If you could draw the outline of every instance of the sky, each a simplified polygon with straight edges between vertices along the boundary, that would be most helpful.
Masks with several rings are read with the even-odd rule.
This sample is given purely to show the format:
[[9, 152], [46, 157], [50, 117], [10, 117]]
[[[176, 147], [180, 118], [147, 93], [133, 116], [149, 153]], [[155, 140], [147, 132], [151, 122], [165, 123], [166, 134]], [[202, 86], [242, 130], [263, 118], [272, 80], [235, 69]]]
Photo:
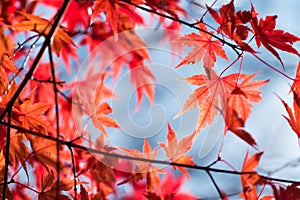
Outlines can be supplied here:
[[[173, 119], [195, 88], [179, 79], [203, 72], [201, 63], [182, 67], [178, 69], [173, 69], [189, 51], [188, 47], [183, 54], [172, 50], [168, 44], [162, 42], [162, 30], [156, 27], [146, 29], [140, 28], [136, 31], [147, 43], [151, 59], [148, 65], [156, 77], [155, 101], [152, 107], [146, 99], [144, 99], [139, 110], [135, 112], [135, 92], [130, 83], [130, 75], [128, 71], [124, 70], [118, 81], [109, 83], [114, 86], [114, 90], [118, 95], [118, 99], [112, 99], [110, 103], [114, 111], [113, 117], [121, 127], [122, 131], [110, 129], [112, 145], [140, 149], [145, 136], [151, 143], [153, 148], [157, 145], [157, 141], [166, 140], [166, 122], [170, 123], [180, 138], [192, 133], [196, 125], [197, 119], [197, 109], [185, 113], [177, 119]], [[272, 79], [262, 88], [263, 94], [263, 100], [258, 104], [254, 105], [252, 113], [246, 124], [246, 130], [251, 133], [257, 142], [260, 150], [265, 152], [258, 168], [261, 173], [273, 172], [272, 176], [279, 178], [285, 178], [299, 180], [300, 169], [298, 161], [280, 171], [275, 171], [287, 163], [299, 160], [299, 147], [296, 135], [292, 131], [288, 124], [281, 115], [286, 113], [282, 104], [275, 93], [291, 104], [292, 96], [288, 94], [290, 82], [281, 75], [271, 70], [250, 55], [246, 55], [243, 72], [250, 73], [260, 72], [256, 79]], [[278, 15], [277, 28], [282, 29], [299, 36], [300, 32], [299, 24], [300, 14], [297, 8], [300, 8], [300, 0], [288, 0], [284, 1], [276, 0], [252, 0], [256, 10], [263, 18], [267, 15]], [[195, 157], [195, 162], [200, 165], [207, 165], [215, 159], [223, 137], [224, 122], [219, 115], [210, 127], [204, 129], [197, 138], [190, 153]], [[221, 156], [238, 169], [240, 169], [246, 152], [248, 148], [252, 154], [256, 151], [231, 133], [228, 133], [225, 142]], [[218, 199], [218, 195], [207, 175], [203, 172], [191, 170], [191, 179], [184, 188], [203, 198]], [[217, 182], [221, 189], [232, 194], [241, 192], [240, 177], [236, 176], [220, 174], [214, 174]], [[296, 56], [292, 56], [282, 53], [281, 55], [286, 65], [286, 73], [293, 77], [298, 61]], [[182, 4], [187, 8], [190, 16], [189, 20], [201, 17], [203, 10], [190, 7], [191, 3], [187, 1]], [[281, 70], [279, 63], [269, 52], [261, 50], [261, 57], [269, 63]], [[249, 9], [250, 3], [246, 0], [235, 0], [237, 9]], [[216, 71], [220, 71], [229, 64], [219, 59], [216, 64]], [[158, 158], [165, 159], [163, 150], [159, 149]], [[183, 33], [189, 33], [195, 31], [183, 26]], [[214, 167], [229, 169], [225, 164], [220, 163]], [[209, 6], [212, 1], [196, 0], [203, 6], [205, 1]], [[217, 8], [227, 1], [219, 1], [213, 8]], [[234, 58], [234, 54], [227, 48], [228, 57]], [[295, 47], [299, 49], [300, 45], [296, 43]], [[236, 195], [230, 199], [239, 199]]]

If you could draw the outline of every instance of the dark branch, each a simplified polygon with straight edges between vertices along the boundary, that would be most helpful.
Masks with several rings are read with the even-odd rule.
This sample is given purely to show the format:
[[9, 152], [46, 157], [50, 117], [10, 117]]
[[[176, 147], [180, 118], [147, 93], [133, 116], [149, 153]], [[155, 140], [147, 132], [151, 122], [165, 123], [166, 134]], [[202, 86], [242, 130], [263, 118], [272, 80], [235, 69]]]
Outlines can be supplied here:
[[214, 178], [210, 172], [208, 171], [206, 171], [206, 172], [210, 178], [219, 195], [220, 199], [223, 199], [223, 195], [222, 192], [214, 179]]
[[240, 47], [227, 41], [220, 37], [207, 31], [200, 28], [194, 23], [190, 23], [180, 19], [177, 17], [172, 16], [157, 12], [158, 11], [154, 10], [138, 5], [130, 1], [122, 0], [120, 0], [128, 4], [135, 6], [135, 7], [147, 12], [152, 13], [165, 18], [172, 20], [189, 27], [205, 33], [220, 41], [228, 46], [238, 55], [241, 53], [237, 50], [242, 50]]
[[[147, 162], [155, 164], [169, 165], [173, 166], [182, 167], [199, 170], [220, 173], [237, 175], [250, 174], [257, 174], [256, 172], [238, 171], [229, 170], [214, 168], [206, 166], [192, 165], [173, 162], [160, 160], [155, 160], [143, 158], [135, 157], [113, 153], [101, 151], [93, 148], [87, 147], [81, 145], [75, 144], [71, 141], [67, 141], [60, 139], [59, 140], [60, 144], [62, 145], [66, 145], [70, 147], [82, 150], [88, 152], [102, 155], [117, 158], [129, 160]], [[58, 140], [56, 139], [58, 138], [42, 134], [38, 132], [26, 129], [12, 124], [11, 128], [18, 130], [19, 132], [26, 133], [49, 140], [54, 141]], [[300, 181], [290, 180], [286, 179], [282, 179], [270, 177], [258, 174], [260, 177], [266, 180], [288, 183], [300, 184]], [[8, 126], [8, 123], [1, 121], [0, 122], [1, 125]]]
[[49, 43], [48, 48], [49, 57], [51, 69], [51, 74], [53, 83], [53, 87], [55, 102], [55, 110], [56, 128], [56, 145], [57, 157], [56, 164], [57, 180], [56, 195], [59, 200], [60, 188], [60, 148], [60, 144], [59, 139], [60, 133], [59, 128], [60, 130], [59, 121], [59, 114], [58, 95], [58, 91], [56, 81], [55, 71], [52, 53], [51, 45]]
[[62, 5], [56, 16], [48, 35], [45, 38], [45, 40], [42, 46], [34, 60], [31, 67], [25, 76], [19, 87], [14, 94], [3, 111], [0, 116], [0, 120], [3, 120], [8, 111], [12, 108], [14, 103], [18, 98], [21, 93], [31, 78], [41, 59], [48, 45], [51, 44], [51, 39], [54, 35], [58, 28], [64, 14], [70, 2], [70, 0], [65, 0]]
[[8, 168], [10, 163], [9, 159], [10, 151], [10, 142], [11, 124], [11, 109], [9, 109], [8, 112], [7, 132], [6, 139], [5, 157], [5, 161], [4, 176], [4, 182], [2, 194], [2, 200], [5, 200], [6, 198], [6, 192], [8, 185]]

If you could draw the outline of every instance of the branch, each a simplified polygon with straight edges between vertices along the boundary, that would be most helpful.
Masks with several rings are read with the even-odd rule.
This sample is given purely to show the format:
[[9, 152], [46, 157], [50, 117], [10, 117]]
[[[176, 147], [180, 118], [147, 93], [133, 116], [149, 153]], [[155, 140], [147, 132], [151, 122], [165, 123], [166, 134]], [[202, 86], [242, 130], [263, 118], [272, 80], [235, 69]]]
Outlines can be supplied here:
[[223, 195], [222, 192], [214, 179], [212, 175], [209, 171], [206, 171], [206, 172], [210, 178], [219, 195], [220, 199], [223, 199]]
[[[88, 152], [98, 154], [115, 158], [138, 161], [147, 162], [157, 164], [168, 165], [180, 167], [184, 167], [186, 168], [212, 172], [230, 174], [236, 175], [251, 174], [257, 174], [257, 172], [237, 171], [229, 170], [214, 168], [208, 166], [192, 165], [173, 162], [160, 160], [155, 160], [130, 156], [107, 152], [101, 151], [93, 148], [82, 146], [83, 145], [74, 144], [73, 141], [67, 141], [60, 139], [59, 140], [60, 144], [63, 145], [82, 150]], [[58, 140], [56, 139], [58, 138], [47, 135], [42, 134], [38, 132], [26, 129], [12, 124], [11, 128], [15, 129], [23, 133], [28, 133], [35, 136], [43, 138], [49, 140], [54, 141]], [[258, 174], [260, 177], [266, 180], [275, 181], [286, 183], [289, 183], [300, 184], [300, 181], [291, 180], [285, 179], [275, 178]], [[1, 121], [0, 122], [1, 125], [8, 126], [8, 123]]]
[[60, 134], [59, 127], [59, 115], [58, 96], [58, 91], [56, 83], [55, 71], [52, 53], [51, 45], [49, 43], [48, 47], [49, 59], [50, 60], [51, 72], [53, 87], [55, 102], [55, 110], [56, 128], [56, 149], [57, 153], [56, 164], [57, 182], [56, 192], [56, 196], [59, 200], [60, 188], [60, 175], [59, 177], [60, 169], [60, 145], [59, 138]]
[[58, 28], [64, 14], [70, 2], [70, 0], [64, 0], [63, 3], [56, 16], [53, 24], [50, 30], [48, 35], [47, 35], [43, 44], [37, 55], [34, 60], [31, 67], [25, 76], [19, 87], [13, 95], [7, 105], [4, 109], [0, 116], [0, 120], [3, 120], [8, 111], [12, 108], [14, 103], [17, 99], [31, 78], [41, 59], [48, 45], [51, 44], [51, 39], [55, 34]]
[[76, 173], [76, 169], [74, 155], [72, 147], [71, 147], [67, 145], [68, 149], [69, 148], [71, 156], [72, 162], [72, 167], [74, 182], [74, 199], [77, 200], [77, 189], [76, 185], [77, 185], [76, 177], [77, 177]]
[[238, 55], [240, 54], [238, 50], [242, 50], [240, 47], [227, 41], [220, 37], [213, 34], [208, 31], [202, 29], [197, 26], [197, 23], [190, 23], [180, 19], [177, 17], [172, 16], [157, 12], [156, 10], [149, 9], [145, 7], [138, 5], [130, 1], [124, 0], [119, 0], [133, 6], [147, 12], [152, 13], [165, 18], [172, 20], [189, 27], [205, 33], [220, 41], [233, 49], [234, 52]]
[[5, 156], [5, 160], [4, 177], [4, 182], [2, 194], [2, 200], [6, 200], [6, 192], [8, 185], [8, 168], [10, 161], [9, 163], [10, 141], [11, 121], [11, 115], [12, 113], [10, 108], [8, 111], [8, 115], [7, 132], [6, 141]]

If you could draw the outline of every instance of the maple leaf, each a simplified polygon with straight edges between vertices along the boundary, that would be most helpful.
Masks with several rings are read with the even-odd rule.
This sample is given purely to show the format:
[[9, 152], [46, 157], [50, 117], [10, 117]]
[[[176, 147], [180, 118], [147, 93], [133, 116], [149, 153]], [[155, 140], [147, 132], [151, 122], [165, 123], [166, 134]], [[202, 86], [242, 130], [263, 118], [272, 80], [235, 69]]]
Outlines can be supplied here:
[[[294, 95], [293, 102], [293, 110], [289, 107], [287, 103], [277, 95], [279, 99], [280, 99], [284, 106], [288, 114], [288, 117], [283, 115], [283, 116], [287, 121], [291, 127], [293, 131], [297, 134], [299, 143], [300, 146], [300, 119], [299, 121], [300, 115], [300, 99], [298, 95], [294, 90], [293, 92], [293, 97]], [[294, 109], [294, 113], [293, 111]]]
[[[276, 57], [280, 62], [284, 69], [284, 65], [282, 60], [275, 48], [297, 55], [299, 57], [300, 55], [296, 49], [292, 47], [292, 44], [300, 40], [300, 38], [296, 36], [282, 30], [275, 30], [277, 16], [276, 15], [274, 16], [268, 16], [264, 19], [261, 18], [258, 23], [258, 21], [257, 16], [253, 17], [251, 23], [252, 28], [255, 35], [255, 40], [258, 47], [262, 45]], [[255, 12], [253, 5], [252, 6], [252, 12]]]
[[254, 139], [249, 133], [244, 130], [244, 121], [240, 118], [239, 118], [238, 114], [234, 109], [230, 109], [228, 106], [227, 109], [225, 120], [227, 128], [227, 130], [229, 130], [233, 132], [236, 135], [253, 147], [256, 148], [256, 144], [257, 145]]
[[235, 26], [235, 12], [234, 1], [232, 0], [227, 4], [223, 5], [219, 10], [219, 14], [214, 10], [210, 7], [206, 5], [206, 9], [207, 8], [209, 13], [220, 26], [218, 28], [218, 33], [222, 32], [222, 31], [231, 38], [232, 38], [233, 33]]
[[[90, 16], [88, 10], [91, 9], [92, 5], [93, 5], [93, 1], [83, 1], [71, 0], [70, 4], [68, 7], [64, 16], [63, 21], [71, 32], [75, 32], [76, 28], [80, 27], [87, 28], [89, 24]], [[51, 6], [56, 8], [60, 8], [60, 5], [61, 7], [63, 1], [61, 0], [51, 1], [53, 0], [44, 0], [40, 2], [44, 4], [47, 6]], [[75, 13], [77, 14], [75, 16], [74, 12]]]
[[50, 125], [50, 122], [45, 119], [43, 115], [50, 108], [47, 104], [39, 102], [40, 103], [34, 103], [34, 98], [35, 90], [34, 90], [29, 97], [22, 102], [20, 106], [16, 107], [15, 105], [14, 110], [17, 114], [19, 118], [20, 123], [23, 127], [27, 129], [32, 128], [39, 131], [47, 131], [53, 133], [55, 132], [54, 128]]
[[[161, 142], [157, 143], [166, 151], [166, 156], [171, 159], [172, 163], [173, 162], [184, 164], [195, 165], [195, 164], [192, 160], [192, 156], [185, 155], [185, 154], [191, 147], [194, 141], [196, 134], [196, 132], [188, 136], [183, 138], [182, 140], [178, 142], [176, 135], [170, 124], [168, 122], [168, 130], [167, 139], [168, 143], [167, 145]], [[175, 169], [177, 168], [189, 178], [190, 177], [188, 172], [186, 168], [173, 166]]]
[[[142, 177], [146, 177], [147, 179], [147, 188], [150, 192], [151, 191], [156, 187], [159, 191], [160, 185], [160, 179], [159, 174], [164, 173], [164, 171], [160, 168], [152, 165], [151, 163], [147, 162], [139, 161], [135, 161], [136, 166], [135, 171], [136, 174], [137, 175], [133, 175], [126, 180], [121, 183], [122, 184], [128, 182], [128, 181], [133, 179], [137, 176], [142, 175]], [[127, 154], [127, 155], [139, 158], [143, 158], [151, 160], [155, 160], [155, 159], [157, 155], [158, 148], [157, 147], [152, 151], [151, 145], [149, 143], [145, 137], [144, 139], [143, 152], [133, 149], [127, 149], [122, 147], [118, 147]]]
[[178, 5], [180, 1], [178, 0], [146, 0], [146, 5], [147, 5], [155, 10], [159, 9], [159, 10], [167, 13], [174, 17], [178, 18], [178, 15], [181, 14], [185, 16], [186, 16], [186, 11], [179, 5]]
[[16, 73], [18, 72], [18, 69], [11, 58], [10, 59], [8, 55], [3, 55], [2, 60], [2, 64], [0, 60], [0, 62], [5, 71], [9, 72], [7, 73], [11, 72]]
[[[54, 182], [54, 178], [55, 178], [53, 174], [51, 173], [49, 173], [44, 180], [42, 177], [42, 181], [41, 186], [42, 186], [42, 190], [43, 191], [39, 192], [38, 199], [41, 200], [52, 200], [56, 198], [56, 199], [58, 198], [64, 200], [68, 200], [71, 199], [67, 196], [63, 194], [59, 194], [59, 197], [57, 197], [56, 193], [57, 187], [57, 183], [59, 182]], [[64, 187], [64, 186], [63, 182], [60, 182], [60, 190], [64, 190], [66, 191], [72, 188], [73, 187], [69, 188]]]
[[137, 111], [140, 107], [142, 101], [143, 93], [145, 93], [145, 94], [149, 100], [151, 105], [153, 105], [154, 101], [154, 94], [155, 94], [153, 81], [155, 80], [155, 76], [152, 73], [148, 66], [147, 66], [143, 64], [144, 60], [133, 60], [130, 64], [131, 68], [130, 73], [130, 79], [131, 83], [136, 89], [137, 104], [135, 110]]
[[227, 90], [228, 85], [235, 83], [239, 74], [233, 74], [226, 77], [220, 78], [211, 68], [207, 73], [207, 75], [195, 75], [191, 77], [183, 79], [191, 84], [199, 86], [190, 97], [189, 97], [184, 106], [181, 110], [174, 118], [178, 117], [188, 110], [193, 109], [198, 105], [199, 107], [198, 123], [196, 128], [197, 132], [201, 130], [211, 123], [218, 112], [225, 112], [226, 101], [229, 93], [228, 88]]
[[[130, 71], [130, 80], [132, 85], [136, 88], [137, 101], [136, 112], [139, 108], [144, 93], [152, 105], [154, 101], [154, 86], [153, 82], [155, 78], [149, 67], [145, 65], [145, 61], [150, 59], [145, 42], [136, 34], [134, 30], [128, 30], [118, 34], [118, 39], [117, 43], [112, 37], [106, 38], [108, 37], [106, 28], [104, 23], [94, 23], [93, 30], [96, 33], [91, 33], [91, 37], [88, 37], [81, 41], [84, 44], [88, 44], [91, 51], [95, 47], [100, 44], [102, 48], [97, 48], [101, 53], [102, 62], [101, 63], [101, 68], [105, 69], [110, 65], [108, 74], [112, 76], [115, 81], [121, 73], [122, 69], [124, 68], [124, 64], [129, 67]], [[114, 62], [112, 63], [112, 59]]]
[[29, 138], [32, 150], [33, 153], [36, 157], [49, 172], [49, 168], [54, 169], [56, 169], [57, 157], [56, 143], [57, 142], [48, 140], [49, 141], [45, 142], [45, 139], [38, 137], [31, 137], [31, 135], [26, 134], [27, 138]]
[[[38, 33], [44, 36], [47, 36], [51, 28], [51, 22], [46, 19], [33, 15], [23, 12], [19, 12], [18, 10], [18, 13], [22, 15], [29, 20], [23, 21], [17, 24], [8, 26], [6, 26], [14, 30], [21, 31], [33, 31]], [[59, 56], [60, 52], [63, 47], [64, 44], [72, 45], [76, 46], [73, 42], [72, 38], [65, 32], [63, 27], [59, 27], [54, 37], [53, 41], [51, 45], [55, 53]]]
[[273, 190], [274, 196], [276, 200], [290, 200], [288, 199], [295, 200], [300, 200], [300, 190], [298, 186], [300, 185], [296, 184], [292, 184], [288, 186], [285, 189], [283, 186], [279, 186], [278, 188], [273, 184], [271, 184], [271, 186]]
[[227, 104], [235, 110], [240, 118], [244, 121], [248, 118], [251, 113], [251, 110], [252, 106], [251, 102], [259, 102], [262, 98], [262, 92], [258, 90], [260, 88], [266, 84], [269, 80], [256, 80], [252, 81], [250, 80], [258, 74], [256, 72], [255, 74], [249, 75], [244, 74], [240, 77], [244, 80], [240, 83], [236, 84], [236, 86], [235, 87], [231, 89], [231, 94], [229, 95]]
[[295, 91], [296, 94], [300, 95], [300, 62], [298, 62], [298, 65], [296, 70], [296, 74], [293, 84], [292, 84], [290, 92], [293, 91]]
[[4, 34], [5, 28], [4, 26], [0, 25], [0, 47], [1, 45], [0, 52], [0, 62], [1, 66], [3, 63], [2, 63], [4, 58], [2, 57], [7, 56], [11, 56], [13, 54], [13, 50], [14, 44], [13, 45], [12, 40], [10, 36]]
[[182, 190], [181, 188], [182, 188], [184, 181], [184, 176], [175, 177], [173, 176], [171, 171], [167, 171], [163, 178], [161, 183], [160, 185], [161, 191], [159, 192], [149, 192], [145, 195], [149, 200], [153, 200], [160, 199], [158, 200], [167, 199], [165, 200], [172, 198], [170, 199], [179, 200], [196, 200], [197, 198], [191, 194]]
[[118, 124], [117, 124], [113, 118], [107, 116], [107, 114], [112, 113], [112, 110], [108, 103], [104, 102], [100, 102], [103, 100], [104, 95], [103, 91], [104, 87], [104, 83], [103, 77], [100, 83], [96, 88], [96, 90], [93, 97], [92, 98], [92, 103], [91, 107], [87, 105], [85, 107], [87, 110], [88, 115], [92, 118], [93, 123], [107, 138], [108, 136], [105, 129], [104, 130], [104, 126], [114, 128], [119, 128]]
[[85, 186], [84, 188], [81, 184], [80, 187], [80, 199], [83, 200], [89, 200], [88, 192], [86, 191]]
[[212, 40], [212, 35], [209, 35], [214, 34], [212, 30], [209, 34], [204, 32], [204, 31], [208, 32], [206, 27], [204, 24], [201, 23], [197, 25], [201, 30], [205, 30], [203, 31], [199, 31], [199, 34], [194, 33], [188, 34], [174, 41], [178, 43], [178, 42], [193, 48], [184, 59], [184, 60], [177, 65], [176, 68], [186, 64], [191, 64], [198, 62], [202, 60], [204, 64], [205, 67], [212, 68], [214, 65], [216, 61], [216, 55], [217, 55], [224, 59], [228, 61], [228, 59], [224, 50], [223, 49], [223, 45], [221, 41], [219, 40]]
[[[111, 193], [115, 193], [115, 189], [114, 187], [116, 180], [114, 169], [109, 165], [107, 165], [100, 160], [94, 156], [93, 155], [89, 157], [88, 158], [86, 164], [83, 169], [79, 172], [79, 174], [83, 174], [87, 176], [101, 188], [101, 192], [99, 192], [103, 194], [100, 196], [105, 196], [110, 194]], [[101, 199], [103, 198], [98, 198]]]
[[91, 18], [91, 23], [93, 23], [96, 16], [101, 13], [104, 12], [106, 15], [106, 17], [107, 23], [108, 21], [115, 35], [116, 34], [118, 33], [117, 24], [118, 26], [119, 14], [119, 9], [118, 0], [96, 0], [93, 7], [94, 9]]
[[[26, 160], [27, 160], [30, 154], [28, 147], [21, 141], [26, 139], [23, 134], [17, 133], [18, 132], [14, 129], [12, 129], [11, 132], [10, 143], [10, 147], [9, 151], [10, 155], [10, 162], [14, 165], [12, 166], [17, 166], [18, 163], [22, 163], [21, 164], [26, 173], [26, 174], [28, 178], [28, 173], [26, 164]], [[3, 147], [4, 151], [6, 148], [7, 140], [6, 136], [3, 140]]]
[[248, 32], [251, 31], [248, 27], [243, 24], [249, 23], [252, 18], [252, 12], [250, 11], [241, 11], [235, 12], [234, 2], [233, 0], [228, 3], [229, 4], [224, 5], [219, 9], [219, 13], [214, 10], [210, 7], [206, 5], [207, 10], [214, 19], [220, 26], [218, 28], [217, 32], [219, 33], [223, 32], [225, 34], [231, 39], [235, 41], [242, 50], [247, 51], [252, 53], [256, 53], [255, 52], [249, 44], [243, 41], [247, 39], [248, 37]]
[[248, 154], [249, 152], [247, 150], [242, 168], [242, 171], [245, 172], [255, 172], [252, 174], [245, 174], [241, 175], [241, 181], [243, 189], [243, 191], [240, 195], [243, 199], [248, 200], [254, 200], [258, 199], [257, 193], [255, 185], [259, 179], [259, 175], [256, 173], [255, 169], [259, 163], [261, 157], [263, 153], [264, 152], [260, 152], [253, 155], [249, 158], [248, 159]]

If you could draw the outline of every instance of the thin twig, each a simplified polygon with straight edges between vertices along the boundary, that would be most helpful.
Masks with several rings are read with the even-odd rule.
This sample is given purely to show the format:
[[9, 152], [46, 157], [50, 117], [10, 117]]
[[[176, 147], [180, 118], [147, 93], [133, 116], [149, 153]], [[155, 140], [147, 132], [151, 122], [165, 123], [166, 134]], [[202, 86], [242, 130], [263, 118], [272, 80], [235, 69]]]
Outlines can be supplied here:
[[228, 46], [233, 49], [234, 52], [238, 55], [241, 53], [237, 50], [242, 50], [240, 47], [227, 41], [216, 35], [211, 33], [211, 32], [204, 30], [200, 28], [196, 25], [193, 24], [195, 23], [190, 23], [180, 19], [178, 17], [172, 16], [157, 12], [156, 10], [149, 9], [145, 7], [138, 5], [130, 1], [122, 0], [120, 0], [128, 4], [147, 12], [156, 14], [156, 15], [172, 20], [189, 27], [205, 33], [220, 41]]
[[53, 87], [55, 102], [55, 109], [56, 127], [56, 149], [57, 153], [56, 162], [57, 182], [56, 192], [56, 196], [59, 200], [60, 192], [60, 152], [60, 146], [59, 137], [60, 133], [59, 128], [60, 130], [59, 121], [59, 111], [58, 98], [58, 94], [57, 96], [58, 91], [56, 81], [55, 71], [52, 53], [51, 45], [49, 43], [48, 47], [49, 59], [51, 68], [51, 72]]
[[77, 176], [76, 173], [76, 169], [74, 155], [73, 150], [71, 146], [67, 145], [68, 149], [69, 148], [71, 155], [72, 163], [72, 167], [74, 182], [74, 199], [77, 200], [77, 189], [76, 184], [77, 186], [77, 179], [76, 181]]
[[210, 178], [219, 195], [220, 199], [223, 199], [223, 195], [222, 192], [214, 179], [214, 178], [210, 172], [211, 171], [206, 171], [206, 172]]
[[10, 148], [10, 142], [11, 124], [11, 109], [9, 109], [8, 112], [7, 132], [6, 139], [5, 157], [5, 161], [4, 176], [4, 182], [2, 194], [2, 200], [5, 200], [6, 198], [6, 192], [8, 185], [8, 168], [10, 161], [9, 162]]
[[65, 81], [57, 81], [55, 82], [52, 80], [51, 79], [41, 80], [37, 78], [33, 77], [32, 80], [36, 81], [42, 84], [45, 83], [54, 83], [52, 84], [56, 83], [54, 84], [61, 86], [62, 88], [64, 83], [65, 85]]
[[[157, 164], [168, 165], [193, 169], [213, 172], [220, 173], [237, 175], [250, 174], [257, 174], [257, 172], [249, 171], [235, 171], [216, 168], [209, 167], [205, 166], [193, 165], [179, 163], [161, 160], [155, 160], [149, 159], [130, 156], [114, 153], [102, 151], [92, 148], [73, 143], [71, 141], [67, 141], [59, 139], [59, 141], [61, 145], [65, 145], [91, 153], [117, 158], [129, 160], [139, 161], [152, 163]], [[15, 129], [23, 133], [28, 133], [32, 135], [53, 141], [57, 141], [57, 138], [34, 131], [30, 130], [11, 124], [11, 128]], [[300, 181], [276, 178], [262, 175], [258, 174], [260, 177], [266, 180], [275, 181], [286, 183], [289, 183], [300, 184]], [[1, 121], [0, 122], [1, 125], [8, 126], [8, 123]]]

